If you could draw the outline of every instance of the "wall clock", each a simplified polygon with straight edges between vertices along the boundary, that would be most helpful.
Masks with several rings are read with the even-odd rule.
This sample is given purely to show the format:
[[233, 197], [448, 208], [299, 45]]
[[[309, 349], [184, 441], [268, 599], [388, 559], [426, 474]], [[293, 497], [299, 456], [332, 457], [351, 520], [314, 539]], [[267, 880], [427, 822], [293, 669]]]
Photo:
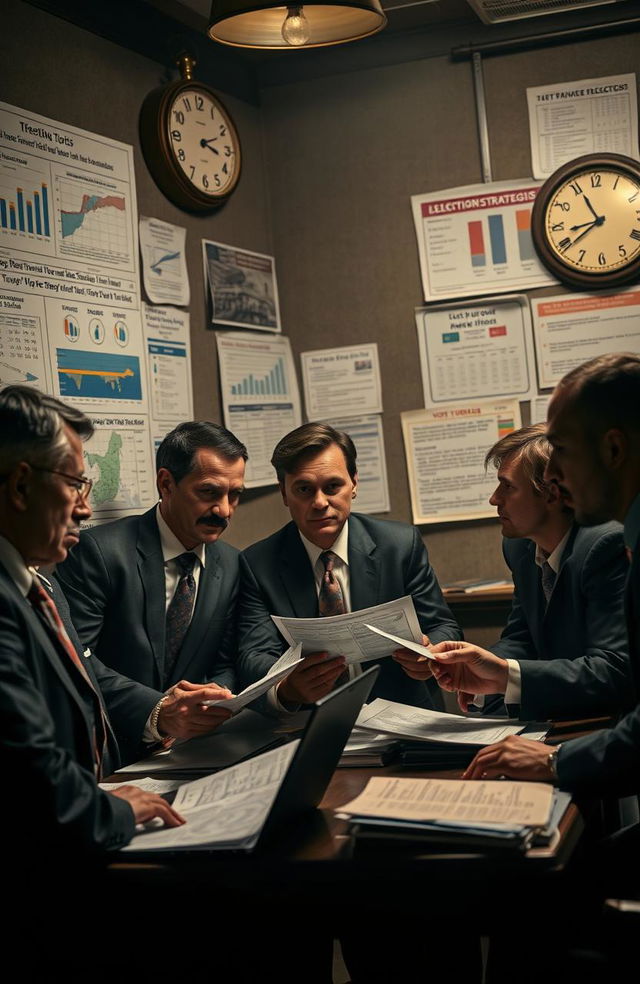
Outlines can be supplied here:
[[586, 289], [614, 288], [640, 280], [640, 161], [615, 153], [592, 153], [574, 159], [556, 170], [540, 188], [532, 208], [531, 228], [534, 245], [541, 261], [554, 276], [571, 287]]
[[192, 70], [195, 62], [189, 55], [181, 55], [179, 61], [182, 79], [150, 92], [142, 105], [140, 117], [140, 136], [143, 153], [150, 172], [163, 193], [175, 204], [188, 211], [206, 212], [216, 208], [226, 201], [235, 188], [240, 175], [241, 153], [238, 135], [230, 115], [210, 88], [192, 78]]

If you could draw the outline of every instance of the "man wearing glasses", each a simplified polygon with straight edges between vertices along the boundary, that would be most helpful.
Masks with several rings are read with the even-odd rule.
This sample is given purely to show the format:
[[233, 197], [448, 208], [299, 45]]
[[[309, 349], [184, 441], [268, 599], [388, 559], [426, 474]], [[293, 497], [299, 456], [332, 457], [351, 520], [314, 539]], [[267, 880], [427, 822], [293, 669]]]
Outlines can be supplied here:
[[246, 449], [227, 429], [212, 422], [184, 422], [166, 435], [156, 453], [158, 504], [142, 515], [125, 518], [84, 531], [76, 548], [58, 569], [58, 576], [70, 607], [73, 622], [84, 645], [89, 646], [103, 663], [147, 686], [166, 692], [182, 681], [214, 682], [223, 688], [235, 689], [235, 609], [238, 581], [238, 551], [220, 540], [237, 506], [244, 481]]

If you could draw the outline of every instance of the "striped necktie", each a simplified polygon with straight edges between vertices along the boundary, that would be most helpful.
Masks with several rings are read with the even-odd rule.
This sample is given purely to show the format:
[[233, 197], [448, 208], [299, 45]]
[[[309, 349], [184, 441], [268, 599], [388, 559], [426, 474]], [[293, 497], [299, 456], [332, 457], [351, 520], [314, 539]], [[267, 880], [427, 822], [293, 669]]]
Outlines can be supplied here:
[[174, 559], [181, 574], [173, 597], [168, 607], [166, 615], [166, 633], [164, 686], [168, 687], [172, 681], [172, 676], [191, 620], [196, 592], [196, 585], [193, 571], [197, 558], [193, 552], [185, 552]]
[[80, 683], [77, 679], [77, 673], [82, 679], [81, 685], [90, 688], [94, 709], [93, 739], [96, 777], [100, 780], [102, 776], [102, 764], [106, 749], [108, 726], [105, 713], [97, 691], [76, 649], [68, 635], [53, 599], [38, 577], [35, 576], [27, 596], [30, 603], [44, 624], [48, 632], [73, 665], [75, 674], [75, 682]]
[[[320, 557], [324, 567], [318, 598], [319, 614], [324, 617], [339, 615], [347, 612], [344, 599], [340, 585], [333, 571], [337, 555], [332, 551], [328, 550], [323, 552]], [[334, 684], [334, 688], [340, 686], [348, 681], [350, 677], [349, 669], [345, 668]]]

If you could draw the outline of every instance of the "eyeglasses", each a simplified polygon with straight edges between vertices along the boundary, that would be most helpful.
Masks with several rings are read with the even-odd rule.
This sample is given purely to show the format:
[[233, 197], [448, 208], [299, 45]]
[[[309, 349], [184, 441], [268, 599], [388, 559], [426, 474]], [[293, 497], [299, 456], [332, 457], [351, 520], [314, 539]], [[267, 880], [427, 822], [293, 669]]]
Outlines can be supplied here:
[[76, 491], [78, 498], [81, 502], [85, 502], [88, 498], [93, 485], [93, 480], [85, 476], [76, 476], [56, 470], [32, 465], [31, 466], [34, 470], [58, 475], [66, 479], [68, 485]]

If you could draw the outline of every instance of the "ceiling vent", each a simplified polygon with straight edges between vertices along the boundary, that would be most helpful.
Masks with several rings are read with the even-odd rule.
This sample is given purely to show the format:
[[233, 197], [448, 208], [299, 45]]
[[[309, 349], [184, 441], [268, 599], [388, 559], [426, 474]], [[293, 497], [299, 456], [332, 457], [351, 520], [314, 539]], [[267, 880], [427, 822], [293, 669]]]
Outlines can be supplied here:
[[625, 0], [466, 0], [484, 23], [492, 24], [550, 14], [568, 12], [585, 8], [620, 2], [625, 2]]

